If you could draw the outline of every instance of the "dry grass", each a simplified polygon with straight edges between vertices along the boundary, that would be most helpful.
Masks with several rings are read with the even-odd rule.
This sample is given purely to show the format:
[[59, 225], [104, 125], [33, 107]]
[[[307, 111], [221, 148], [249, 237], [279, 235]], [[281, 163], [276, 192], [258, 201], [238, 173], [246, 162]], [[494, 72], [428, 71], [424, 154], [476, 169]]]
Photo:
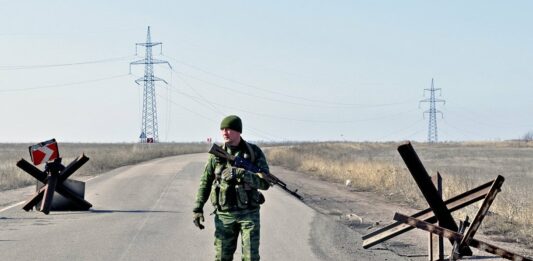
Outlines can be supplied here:
[[[533, 185], [533, 144], [513, 142], [486, 143], [477, 142], [475, 143], [447, 143], [431, 145], [425, 144], [413, 144], [428, 172], [432, 175], [438, 171], [443, 177], [444, 197], [449, 198], [473, 188], [493, 179], [499, 174], [507, 179], [491, 208], [491, 214], [485, 219], [482, 229], [484, 233], [502, 236], [508, 240], [516, 240], [533, 246], [533, 194], [529, 186]], [[351, 186], [357, 190], [374, 191], [381, 193], [394, 201], [399, 200], [420, 208], [428, 207], [397, 151], [398, 143], [346, 143], [311, 143], [267, 149], [268, 158], [273, 165], [280, 165], [290, 169], [314, 175], [327, 180], [343, 183], [347, 180], [351, 180]], [[453, 214], [457, 218], [463, 219], [467, 214], [472, 219], [475, 215], [480, 203]]]
[[[119, 167], [161, 157], [191, 153], [206, 152], [208, 149], [208, 145], [203, 143], [169, 143], [147, 144], [95, 144], [73, 143], [63, 143], [58, 145], [65, 165], [69, 163], [75, 158], [84, 153], [91, 159], [82, 168], [77, 171], [75, 175], [91, 175], [98, 174]], [[29, 144], [0, 144], [0, 190], [12, 189], [32, 184], [35, 184], [35, 180], [29, 175], [16, 167], [16, 162], [22, 158], [24, 158], [30, 162], [28, 148]], [[44, 166], [38, 166], [42, 169]]]

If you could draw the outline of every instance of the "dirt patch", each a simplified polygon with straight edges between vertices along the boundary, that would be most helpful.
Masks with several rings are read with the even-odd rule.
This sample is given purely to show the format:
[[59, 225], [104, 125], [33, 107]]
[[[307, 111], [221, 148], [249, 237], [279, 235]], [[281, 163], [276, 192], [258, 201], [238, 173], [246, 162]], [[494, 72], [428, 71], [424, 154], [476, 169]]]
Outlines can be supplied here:
[[[420, 230], [412, 230], [404, 234], [368, 249], [362, 249], [362, 236], [393, 222], [392, 216], [397, 212], [409, 215], [418, 211], [395, 200], [372, 192], [357, 191], [343, 185], [322, 180], [316, 177], [292, 171], [280, 167], [272, 166], [272, 172], [286, 183], [292, 189], [298, 189], [298, 193], [304, 197], [304, 202], [327, 218], [350, 229], [356, 236], [351, 235], [342, 244], [338, 244], [336, 251], [353, 256], [353, 260], [360, 260], [361, 255], [369, 257], [373, 260], [381, 260], [379, 252], [393, 252], [398, 259], [417, 260], [427, 260], [427, 246], [428, 234]], [[520, 245], [506, 242], [496, 241], [480, 232], [475, 238], [487, 241], [503, 248], [529, 257], [533, 256], [533, 250]], [[489, 254], [473, 249], [475, 256], [467, 259], [504, 260]], [[322, 233], [312, 233], [315, 241], [321, 241], [320, 237], [335, 237], [335, 235], [326, 235]], [[450, 254], [450, 243], [445, 241], [445, 253]], [[332, 230], [328, 232], [338, 234], [338, 231]]]

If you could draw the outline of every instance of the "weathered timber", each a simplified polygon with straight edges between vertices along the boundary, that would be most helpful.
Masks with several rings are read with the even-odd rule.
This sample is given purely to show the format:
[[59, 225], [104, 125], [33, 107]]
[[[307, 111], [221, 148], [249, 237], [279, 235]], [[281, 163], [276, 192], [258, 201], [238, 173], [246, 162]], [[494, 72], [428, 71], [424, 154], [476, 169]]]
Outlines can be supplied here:
[[[398, 213], [394, 214], [394, 220], [407, 224], [413, 227], [421, 229], [447, 238], [454, 242], [459, 242], [463, 239], [463, 235], [454, 231], [441, 227], [431, 224], [422, 220], [417, 219], [409, 216]], [[520, 255], [482, 241], [471, 238], [469, 245], [470, 246], [489, 253], [494, 254], [499, 256], [510, 260], [521, 261], [533, 261], [533, 259], [531, 258]]]
[[[413, 229], [413, 227], [400, 222], [396, 222], [363, 236], [363, 248], [367, 249], [386, 240], [390, 239]], [[448, 200], [444, 201], [449, 211], [453, 212], [478, 201], [485, 198], [491, 186], [495, 180], [493, 180], [466, 192], [451, 198]], [[410, 216], [432, 223], [438, 222], [430, 208], [425, 209]]]
[[488, 212], [490, 207], [492, 203], [496, 197], [497, 193], [499, 192], [504, 181], [504, 177], [499, 175], [496, 179], [490, 190], [485, 198], [474, 219], [471, 224], [467, 229], [462, 240], [461, 241], [459, 247], [460, 248], [464, 246], [469, 245], [470, 241], [474, 236], [481, 224], [481, 223]]

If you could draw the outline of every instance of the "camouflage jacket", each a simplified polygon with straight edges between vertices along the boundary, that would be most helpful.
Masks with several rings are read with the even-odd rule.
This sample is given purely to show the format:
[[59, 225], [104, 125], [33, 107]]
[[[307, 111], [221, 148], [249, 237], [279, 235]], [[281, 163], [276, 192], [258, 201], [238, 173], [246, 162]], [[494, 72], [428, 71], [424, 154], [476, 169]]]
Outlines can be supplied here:
[[[200, 185], [197, 194], [193, 212], [201, 212], [205, 203], [210, 198], [213, 205], [217, 211], [236, 211], [259, 208], [260, 204], [264, 203], [265, 198], [257, 189], [266, 190], [269, 188], [270, 184], [257, 173], [247, 171], [243, 178], [231, 180], [227, 182], [221, 179], [221, 174], [224, 169], [232, 166], [226, 160], [210, 154], [201, 178]], [[223, 148], [232, 155], [236, 155], [252, 161], [258, 167], [264, 170], [268, 170], [269, 168], [264, 154], [258, 146], [247, 142], [241, 139], [240, 144], [234, 149], [224, 144]]]

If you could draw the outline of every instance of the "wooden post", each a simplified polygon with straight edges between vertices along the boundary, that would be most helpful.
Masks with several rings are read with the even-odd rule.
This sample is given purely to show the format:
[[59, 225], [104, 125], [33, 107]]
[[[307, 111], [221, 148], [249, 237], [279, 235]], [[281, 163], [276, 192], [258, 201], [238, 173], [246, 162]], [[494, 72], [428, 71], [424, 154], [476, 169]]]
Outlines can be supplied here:
[[[444, 250], [443, 237], [429, 233], [428, 236], [428, 259], [429, 261], [433, 261], [436, 255], [436, 260], [440, 261], [444, 260]], [[439, 172], [437, 172], [437, 174], [433, 176], [432, 177], [432, 181], [434, 184], [440, 197], [444, 200], [442, 193], [442, 178]], [[438, 238], [437, 242], [437, 244], [438, 242], [436, 254], [434, 251], [434, 238]]]

